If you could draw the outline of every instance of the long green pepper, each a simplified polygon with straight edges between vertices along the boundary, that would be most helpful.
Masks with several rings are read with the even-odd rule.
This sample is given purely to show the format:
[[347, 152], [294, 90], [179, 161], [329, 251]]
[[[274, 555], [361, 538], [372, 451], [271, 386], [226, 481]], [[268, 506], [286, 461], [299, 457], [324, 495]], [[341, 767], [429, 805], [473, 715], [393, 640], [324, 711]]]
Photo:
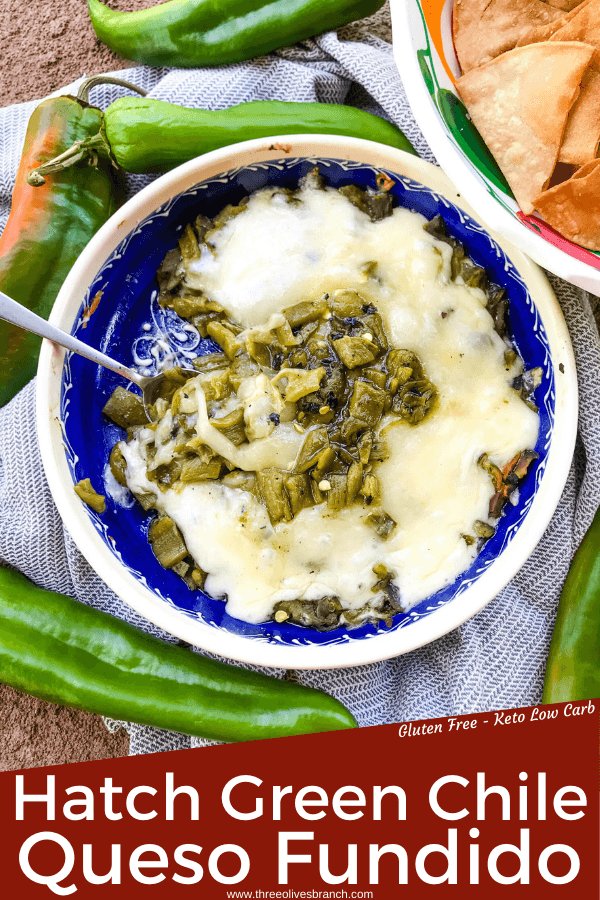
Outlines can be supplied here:
[[[119, 170], [104, 159], [87, 155], [93, 165], [60, 170], [41, 187], [32, 188], [25, 178], [30, 171], [72, 147], [73, 143], [94, 136], [101, 125], [103, 112], [87, 103], [87, 95], [82, 91], [77, 98], [67, 95], [47, 99], [37, 106], [30, 117], [12, 199], [10, 214], [0, 240], [0, 289], [23, 305], [44, 317], [48, 316], [61, 286], [76, 259], [95, 233], [119, 207], [125, 197]], [[0, 406], [9, 401], [35, 374], [41, 339], [30, 333], [2, 321], [0, 325]]]
[[384, 0], [173, 0], [139, 11], [126, 13], [113, 10], [97, 0], [88, 0], [91, 22], [98, 37], [111, 49], [125, 58], [156, 66], [190, 67], [223, 65], [250, 59], [370, 15], [383, 6]]
[[[187, 108], [151, 98], [124, 97], [110, 104], [104, 114], [101, 127], [95, 135], [76, 144], [67, 152], [30, 173], [27, 180], [32, 184], [43, 184], [43, 177], [95, 155], [111, 159], [126, 171], [134, 173], [166, 171], [207, 152], [247, 140], [294, 134], [332, 134], [362, 138], [395, 147], [414, 154], [414, 148], [396, 125], [368, 112], [344, 105], [274, 101], [254, 101], [215, 111]], [[83, 84], [81, 90], [86, 92], [92, 84], [103, 80], [101, 76]], [[291, 148], [281, 147], [282, 156]], [[129, 84], [133, 90], [141, 90]]]
[[543, 703], [552, 703], [600, 698], [600, 511], [599, 509], [574, 558], [562, 591], [547, 664], [543, 696]]
[[70, 598], [35, 586], [21, 574], [0, 566], [0, 681], [42, 699], [124, 720], [223, 741], [241, 741], [337, 730], [356, 727], [356, 720], [342, 704], [321, 691], [209, 659], [184, 648], [165, 643], [113, 617]]

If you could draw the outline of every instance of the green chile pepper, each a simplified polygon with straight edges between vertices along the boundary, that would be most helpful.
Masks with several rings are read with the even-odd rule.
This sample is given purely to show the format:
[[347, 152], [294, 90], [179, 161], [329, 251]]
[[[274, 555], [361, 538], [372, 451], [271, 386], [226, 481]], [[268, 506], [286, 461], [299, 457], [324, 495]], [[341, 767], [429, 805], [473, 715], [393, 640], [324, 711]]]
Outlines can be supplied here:
[[562, 591], [547, 664], [542, 703], [552, 703], [600, 698], [600, 513], [599, 509], [574, 558]]
[[35, 586], [20, 574], [0, 566], [0, 681], [44, 700], [142, 724], [223, 741], [238, 741], [294, 735], [357, 727], [355, 719], [340, 702], [320, 691], [234, 666], [227, 665], [157, 639], [113, 617], [70, 598]]
[[28, 176], [30, 181], [41, 183], [42, 177], [80, 160], [84, 156], [98, 155], [111, 158], [127, 172], [142, 173], [169, 170], [204, 153], [246, 140], [288, 134], [334, 134], [362, 138], [382, 143], [415, 154], [415, 149], [397, 126], [371, 113], [343, 105], [276, 101], [253, 101], [215, 111], [188, 108], [149, 98], [124, 97], [110, 104], [104, 114], [102, 126], [96, 135], [75, 145], [71, 150], [37, 169]]
[[[8, 220], [0, 239], [0, 289], [20, 303], [44, 317], [48, 316], [62, 283], [76, 259], [94, 234], [118, 207], [124, 198], [118, 169], [104, 158], [90, 157], [92, 164], [84, 169], [74, 166], [61, 170], [42, 186], [34, 188], [25, 181], [28, 172], [71, 147], [73, 143], [93, 136], [101, 125], [102, 111], [87, 104], [85, 95], [78, 98], [67, 95], [45, 100], [33, 112], [29, 121]], [[0, 406], [9, 401], [35, 374], [41, 338], [0, 320]]]
[[147, 9], [129, 13], [112, 10], [98, 0], [87, 0], [92, 24], [97, 36], [112, 50], [125, 58], [156, 66], [193, 67], [223, 65], [261, 56], [275, 49], [289, 45], [372, 14], [383, 5], [384, 0], [271, 0], [172, 0]]

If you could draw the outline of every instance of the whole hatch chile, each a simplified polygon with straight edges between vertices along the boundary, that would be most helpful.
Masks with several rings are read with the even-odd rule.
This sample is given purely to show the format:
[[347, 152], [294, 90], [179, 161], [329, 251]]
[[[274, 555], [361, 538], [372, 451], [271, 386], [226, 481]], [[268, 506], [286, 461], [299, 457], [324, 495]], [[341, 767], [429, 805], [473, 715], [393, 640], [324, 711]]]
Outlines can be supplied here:
[[111, 49], [125, 58], [156, 66], [190, 67], [223, 65], [250, 59], [370, 15], [382, 7], [384, 0], [173, 0], [135, 12], [120, 12], [110, 9], [98, 0], [87, 0], [92, 24], [97, 36]]
[[[83, 168], [75, 166], [61, 170], [40, 187], [33, 187], [25, 181], [28, 172], [71, 147], [73, 143], [90, 137], [97, 133], [102, 121], [102, 111], [89, 105], [85, 99], [65, 95], [45, 100], [35, 108], [29, 121], [8, 220], [0, 239], [0, 289], [19, 302], [44, 317], [48, 316], [62, 283], [76, 259], [97, 230], [121, 204], [123, 197], [119, 172], [112, 163], [95, 155], [89, 157], [90, 165]], [[0, 405], [6, 404], [35, 374], [41, 339], [0, 320]]]
[[596, 515], [575, 556], [567, 576], [561, 596], [547, 663], [543, 695], [543, 703], [552, 703], [600, 698], [600, 509]]
[[[111, 158], [127, 172], [140, 173], [169, 170], [206, 152], [246, 140], [290, 134], [333, 134], [358, 137], [386, 144], [414, 154], [414, 148], [397, 126], [371, 113], [343, 105], [276, 101], [253, 101], [216, 111], [187, 108], [151, 98], [124, 97], [110, 104], [104, 114], [102, 125], [95, 135], [75, 145], [60, 157], [37, 169], [28, 176], [35, 183], [41, 183], [44, 176], [95, 154]], [[288, 148], [283, 146], [279, 148], [284, 154]]]
[[223, 664], [181, 647], [163, 642], [109, 615], [63, 595], [37, 587], [20, 574], [0, 566], [0, 681], [42, 699], [124, 720], [223, 741], [240, 741], [354, 728], [357, 721], [341, 703], [321, 691], [234, 666]]

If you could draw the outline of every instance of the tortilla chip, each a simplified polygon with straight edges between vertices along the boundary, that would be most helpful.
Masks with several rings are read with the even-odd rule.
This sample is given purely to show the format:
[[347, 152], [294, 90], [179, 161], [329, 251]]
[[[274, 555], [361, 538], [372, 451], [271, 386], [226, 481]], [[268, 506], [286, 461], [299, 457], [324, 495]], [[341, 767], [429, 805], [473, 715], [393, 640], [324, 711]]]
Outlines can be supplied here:
[[600, 251], [600, 158], [587, 164], [580, 169], [567, 181], [541, 194], [534, 199], [534, 206], [550, 226], [566, 238], [588, 249]]
[[463, 73], [467, 73], [474, 68], [495, 58], [501, 54], [514, 48], [520, 37], [534, 26], [543, 25], [564, 18], [564, 13], [542, 0], [455, 0], [453, 11], [453, 34], [455, 50]]
[[581, 41], [592, 45], [600, 50], [600, 0], [588, 0], [588, 2], [582, 5], [567, 16], [565, 24], [553, 34], [550, 40], [563, 42], [570, 41]]
[[583, 74], [579, 95], [570, 111], [559, 153], [559, 162], [582, 166], [595, 158], [600, 140], [600, 69], [595, 62]]
[[519, 47], [531, 44], [544, 42], [549, 40], [554, 34], [558, 30], [565, 24], [566, 18], [561, 18], [547, 24], [528, 29], [518, 40], [516, 46]]
[[553, 20], [552, 22], [534, 27], [525, 32], [519, 39], [516, 46], [524, 46], [533, 43], [537, 43], [549, 40], [564, 26], [586, 6], [592, 2], [597, 2], [597, 0], [584, 0], [561, 18]]
[[545, 189], [555, 167], [569, 111], [578, 94], [581, 78], [595, 51], [593, 47], [578, 42], [556, 43], [547, 42], [514, 49], [463, 76], [456, 85], [476, 127], [501, 168], [522, 210], [527, 214], [533, 211], [532, 199]]

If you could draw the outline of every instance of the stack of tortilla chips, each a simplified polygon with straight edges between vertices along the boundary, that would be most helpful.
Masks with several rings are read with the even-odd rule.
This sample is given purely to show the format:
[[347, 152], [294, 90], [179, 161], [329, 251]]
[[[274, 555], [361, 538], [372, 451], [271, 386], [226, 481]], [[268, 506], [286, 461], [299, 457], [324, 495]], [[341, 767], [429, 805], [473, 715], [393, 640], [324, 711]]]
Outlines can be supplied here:
[[456, 0], [453, 17], [453, 34], [457, 55], [464, 73], [456, 85], [474, 123], [499, 164], [523, 212], [530, 214], [536, 209], [556, 231], [581, 246], [600, 251], [600, 160], [597, 155], [600, 138], [600, 0]]

